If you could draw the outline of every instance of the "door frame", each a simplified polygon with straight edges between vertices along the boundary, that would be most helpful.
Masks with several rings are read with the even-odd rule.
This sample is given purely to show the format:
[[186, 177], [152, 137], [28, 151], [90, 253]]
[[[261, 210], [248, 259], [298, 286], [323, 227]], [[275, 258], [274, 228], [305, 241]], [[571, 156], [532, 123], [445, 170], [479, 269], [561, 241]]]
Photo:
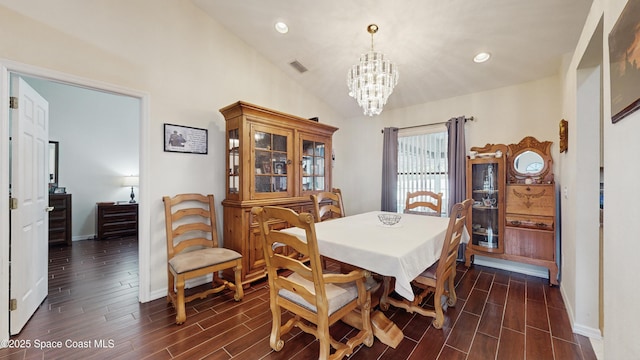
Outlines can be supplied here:
[[[52, 70], [0, 58], [0, 139], [6, 139], [10, 138], [9, 125], [9, 101], [10, 89], [9, 85], [10, 73], [34, 77], [80, 87], [136, 98], [140, 101], [139, 176], [140, 185], [138, 190], [139, 206], [139, 298], [141, 302], [150, 301], [150, 219], [148, 175], [150, 166], [149, 155], [149, 132], [150, 124], [149, 109], [150, 95], [145, 92]], [[8, 294], [9, 284], [9, 189], [6, 185], [9, 178], [9, 146], [8, 141], [0, 141], [0, 188], [0, 293]], [[5, 340], [9, 338], [9, 310], [2, 310], [0, 314], [0, 340]], [[9, 309], [9, 296], [0, 296], [0, 309]]]

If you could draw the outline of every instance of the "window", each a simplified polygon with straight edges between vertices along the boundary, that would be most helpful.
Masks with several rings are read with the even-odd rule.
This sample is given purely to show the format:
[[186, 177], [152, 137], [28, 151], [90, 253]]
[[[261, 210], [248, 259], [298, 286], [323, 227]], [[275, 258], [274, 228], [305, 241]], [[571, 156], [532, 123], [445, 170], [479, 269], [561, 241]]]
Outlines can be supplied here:
[[421, 190], [425, 190], [443, 194], [443, 203], [442, 212], [444, 216], [448, 215], [448, 193], [448, 139], [446, 127], [442, 125], [432, 125], [423, 127], [406, 129], [400, 129], [398, 135], [398, 171], [397, 208], [399, 212], [403, 212], [407, 193]]

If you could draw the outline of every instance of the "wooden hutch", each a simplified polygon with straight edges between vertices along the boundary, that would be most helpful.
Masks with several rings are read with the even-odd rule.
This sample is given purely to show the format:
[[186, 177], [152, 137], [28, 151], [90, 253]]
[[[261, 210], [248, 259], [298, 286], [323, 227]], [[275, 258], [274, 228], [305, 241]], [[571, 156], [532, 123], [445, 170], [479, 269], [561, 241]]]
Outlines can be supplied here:
[[[313, 205], [310, 199], [311, 194], [331, 189], [332, 137], [337, 128], [325, 124], [240, 101], [220, 109], [226, 121], [226, 141], [225, 145], [226, 157], [226, 197], [223, 202], [223, 224], [224, 246], [243, 254], [242, 282], [246, 284], [266, 276], [263, 250], [257, 223], [250, 213], [252, 207], [272, 205], [290, 208], [297, 212], [313, 212]], [[275, 221], [270, 225], [274, 228], [288, 228], [288, 223]], [[290, 249], [283, 248], [282, 251], [292, 256], [299, 256]], [[233, 278], [231, 273], [225, 273], [225, 277]]]
[[[497, 144], [489, 144], [483, 147], [472, 147], [470, 151], [479, 153], [473, 158], [467, 157], [467, 193], [474, 201], [467, 225], [471, 235], [471, 240], [467, 246], [465, 264], [469, 266], [473, 255], [492, 257], [546, 267], [549, 271], [550, 284], [558, 286], [558, 269], [556, 261], [556, 195], [553, 172], [553, 161], [550, 154], [551, 141], [540, 142], [532, 137], [525, 137], [520, 143], [507, 145]], [[500, 157], [495, 154], [506, 154]]]

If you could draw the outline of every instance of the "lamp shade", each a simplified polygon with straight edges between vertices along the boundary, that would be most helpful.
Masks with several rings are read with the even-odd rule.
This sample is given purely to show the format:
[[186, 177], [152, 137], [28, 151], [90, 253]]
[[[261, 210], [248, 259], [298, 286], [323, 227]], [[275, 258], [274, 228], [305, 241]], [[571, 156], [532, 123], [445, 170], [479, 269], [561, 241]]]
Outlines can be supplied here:
[[139, 177], [137, 176], [125, 176], [124, 178], [123, 176], [122, 186], [127, 187], [139, 186]]

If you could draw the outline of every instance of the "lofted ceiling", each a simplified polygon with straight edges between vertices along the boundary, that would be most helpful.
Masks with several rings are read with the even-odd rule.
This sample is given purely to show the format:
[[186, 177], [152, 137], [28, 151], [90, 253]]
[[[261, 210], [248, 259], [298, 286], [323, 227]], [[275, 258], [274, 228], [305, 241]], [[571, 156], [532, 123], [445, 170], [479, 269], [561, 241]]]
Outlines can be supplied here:
[[[346, 75], [348, 70], [371, 45], [371, 36], [365, 29], [373, 22], [380, 27], [374, 38], [374, 49], [382, 52], [398, 66], [400, 74], [398, 83], [384, 110], [410, 106], [446, 98], [527, 82], [557, 74], [560, 69], [562, 57], [573, 52], [593, 0], [360, 0], [356, 1], [334, 0], [244, 0], [240, 1], [218, 0], [190, 0], [197, 6], [272, 62], [289, 76], [345, 117], [361, 116], [362, 112], [354, 99], [347, 95]], [[491, 60], [481, 64], [473, 63], [472, 58], [480, 51], [491, 52]], [[277, 21], [285, 21], [290, 29], [287, 34], [276, 33], [273, 26]], [[309, 70], [301, 74], [289, 64], [296, 60]]]

